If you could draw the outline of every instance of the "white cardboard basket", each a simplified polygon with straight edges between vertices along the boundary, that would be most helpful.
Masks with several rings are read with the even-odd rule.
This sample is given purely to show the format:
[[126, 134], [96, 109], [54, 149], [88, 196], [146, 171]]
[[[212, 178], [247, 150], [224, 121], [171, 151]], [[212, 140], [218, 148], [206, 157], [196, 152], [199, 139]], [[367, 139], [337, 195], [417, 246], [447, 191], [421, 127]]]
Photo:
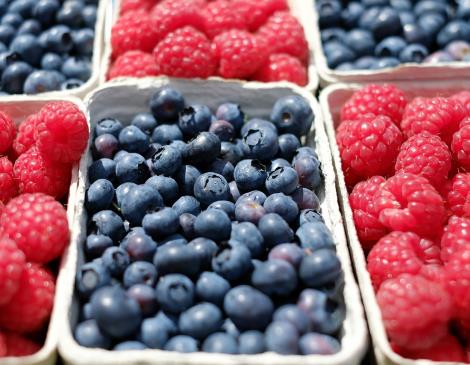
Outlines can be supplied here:
[[[393, 351], [388, 340], [375, 294], [366, 264], [366, 259], [356, 231], [351, 208], [349, 204], [348, 194], [342, 169], [339, 150], [336, 143], [335, 130], [340, 121], [340, 111], [342, 106], [354, 92], [362, 87], [358, 84], [338, 84], [326, 87], [320, 95], [320, 103], [333, 157], [333, 161], [337, 178], [338, 196], [346, 227], [350, 250], [363, 300], [375, 354], [378, 364], [389, 365], [435, 365], [458, 364], [454, 362], [435, 362], [428, 360], [412, 360], [404, 358]], [[441, 83], [397, 84], [404, 91], [409, 99], [418, 96], [430, 97], [435, 96], [447, 96], [465, 89], [470, 89], [470, 83], [460, 82], [462, 83]]]
[[[305, 0], [287, 0], [291, 12], [299, 21], [303, 27], [308, 44], [309, 50], [309, 61], [307, 73], [308, 75], [308, 83], [305, 88], [314, 93], [317, 89], [319, 84], [319, 80], [314, 62], [313, 48], [314, 42], [313, 36], [314, 32], [313, 27], [314, 29], [310, 11], [310, 2]], [[111, 30], [119, 15], [121, 4], [121, 0], [113, 0], [114, 5], [107, 8], [104, 42], [104, 52], [99, 81], [100, 85], [107, 81], [106, 76], [108, 72], [111, 62], [112, 49], [111, 44]], [[226, 79], [215, 76], [208, 78], [208, 80], [225, 81], [233, 82], [233, 79]], [[268, 84], [275, 86], [284, 84], [286, 82], [273, 82]], [[124, 78], [117, 78], [109, 81], [110, 82], [121, 81]], [[245, 80], [237, 80], [243, 84], [249, 82]], [[145, 79], [151, 79], [154, 77], [146, 77]]]
[[[0, 365], [55, 365], [57, 356], [57, 346], [60, 333], [60, 313], [61, 303], [64, 298], [59, 295], [60, 289], [64, 280], [64, 270], [63, 268], [67, 254], [68, 247], [64, 252], [61, 262], [56, 283], [56, 290], [53, 308], [44, 345], [37, 353], [29, 356], [0, 358]], [[5, 112], [13, 118], [15, 124], [19, 125], [28, 116], [39, 111], [44, 104], [53, 101], [69, 101], [75, 104], [86, 114], [85, 106], [80, 99], [72, 97], [25, 96], [13, 96], [6, 99], [0, 100], [0, 110]], [[75, 164], [71, 173], [71, 182], [68, 194], [67, 205], [67, 217], [70, 229], [74, 220], [76, 195], [79, 181], [78, 176], [79, 173], [78, 164]]]
[[470, 81], [470, 62], [444, 62], [437, 64], [427, 64], [405, 63], [393, 68], [386, 68], [378, 70], [364, 70], [340, 71], [329, 68], [323, 49], [321, 39], [321, 34], [318, 23], [318, 14], [315, 8], [315, 0], [307, 1], [311, 5], [310, 14], [310, 21], [313, 31], [312, 37], [315, 62], [320, 78], [320, 83], [323, 87], [337, 82], [349, 83], [389, 82], [423, 80], [433, 80], [438, 81], [466, 79]]
[[188, 103], [203, 103], [214, 109], [221, 103], [229, 101], [239, 103], [250, 117], [267, 117], [275, 101], [281, 96], [293, 94], [302, 95], [310, 102], [315, 114], [315, 121], [308, 144], [316, 147], [321, 162], [325, 181], [324, 189], [320, 195], [323, 216], [337, 243], [337, 251], [343, 267], [345, 276], [345, 284], [346, 318], [344, 322], [341, 353], [329, 356], [283, 356], [272, 353], [256, 355], [231, 355], [204, 353], [185, 354], [156, 350], [115, 352], [98, 349], [90, 349], [79, 346], [73, 337], [73, 329], [77, 320], [79, 308], [77, 299], [74, 295], [74, 281], [77, 268], [83, 261], [83, 245], [86, 235], [86, 212], [83, 205], [87, 180], [87, 167], [91, 162], [91, 154], [83, 158], [80, 165], [78, 194], [75, 203], [77, 208], [72, 234], [72, 243], [66, 259], [64, 284], [61, 288], [60, 296], [66, 299], [61, 304], [60, 312], [61, 334], [59, 349], [61, 355], [66, 363], [75, 365], [96, 364], [102, 365], [139, 364], [176, 364], [245, 365], [249, 364], [266, 365], [355, 365], [360, 363], [367, 346], [367, 333], [363, 311], [358, 289], [353, 276], [341, 215], [338, 207], [335, 186], [335, 177], [331, 160], [331, 156], [319, 106], [311, 94], [300, 88], [289, 85], [277, 87], [268, 84], [250, 83], [243, 84], [226, 81], [205, 81], [195, 80], [189, 81], [161, 78], [157, 80], [130, 80], [108, 84], [97, 90], [87, 97], [88, 112], [93, 125], [103, 117], [118, 117], [124, 124], [128, 124], [135, 114], [148, 109], [148, 100], [153, 93], [164, 86], [168, 85], [181, 91]]

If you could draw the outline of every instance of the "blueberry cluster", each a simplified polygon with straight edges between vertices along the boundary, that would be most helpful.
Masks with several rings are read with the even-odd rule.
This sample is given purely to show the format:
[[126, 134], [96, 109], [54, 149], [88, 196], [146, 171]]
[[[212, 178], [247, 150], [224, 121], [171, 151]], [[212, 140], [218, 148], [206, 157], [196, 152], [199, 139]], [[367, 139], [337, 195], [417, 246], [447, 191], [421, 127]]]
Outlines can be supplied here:
[[440, 0], [363, 0], [353, 1], [331, 0], [318, 0], [316, 4], [319, 20], [323, 50], [330, 68], [345, 71], [367, 69], [373, 70], [397, 66], [402, 63], [432, 63], [462, 61], [470, 61], [470, 2], [463, 0], [452, 1]]
[[94, 41], [94, 30], [97, 13], [97, 0], [0, 0], [0, 81], [1, 85], [0, 94], [34, 94], [49, 91], [73, 89], [80, 86], [89, 79], [91, 72], [91, 59]]
[[333, 354], [340, 350], [339, 336], [345, 314], [343, 295], [344, 278], [332, 236], [320, 213], [320, 203], [315, 191], [323, 184], [318, 156], [312, 148], [301, 146], [300, 138], [309, 133], [314, 117], [310, 104], [299, 95], [279, 98], [273, 107], [269, 121], [257, 118], [246, 121], [241, 107], [230, 102], [220, 105], [214, 115], [206, 105], [187, 105], [179, 91], [164, 87], [150, 98], [151, 113], [136, 114], [129, 126], [124, 127], [119, 120], [109, 118], [99, 121], [94, 130], [93, 152], [95, 159], [89, 169], [90, 186], [87, 191], [88, 233], [84, 249], [88, 261], [79, 268], [75, 286], [82, 304], [80, 322], [75, 329], [75, 339], [83, 346], [118, 350], [151, 348], [182, 352], [200, 351], [236, 354], [253, 354], [272, 351], [282, 354]]

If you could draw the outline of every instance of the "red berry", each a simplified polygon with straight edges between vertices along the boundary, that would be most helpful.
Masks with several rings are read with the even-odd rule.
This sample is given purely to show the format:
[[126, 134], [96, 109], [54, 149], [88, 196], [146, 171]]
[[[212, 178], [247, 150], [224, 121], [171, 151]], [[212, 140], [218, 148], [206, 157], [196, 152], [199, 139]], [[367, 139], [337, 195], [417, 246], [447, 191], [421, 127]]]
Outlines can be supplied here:
[[14, 152], [17, 157], [28, 150], [35, 145], [35, 129], [36, 123], [38, 119], [38, 114], [31, 114], [19, 125], [18, 132], [12, 146]]
[[[388, 116], [376, 116], [372, 114], [367, 114], [356, 120], [350, 121], [345, 121], [340, 124], [336, 132], [336, 138], [342, 160], [343, 170], [348, 171], [350, 170], [361, 179], [366, 179], [375, 175], [381, 175], [385, 176], [391, 173], [398, 153], [403, 140], [403, 136], [399, 129]], [[355, 182], [347, 181], [348, 185]]]
[[377, 293], [377, 300], [382, 313], [382, 317], [387, 333], [391, 340], [401, 347], [409, 349], [425, 349], [431, 347], [447, 334], [447, 323], [452, 315], [452, 302], [447, 293], [440, 285], [417, 275], [402, 274], [383, 283]]
[[264, 38], [270, 49], [270, 53], [286, 53], [298, 58], [305, 64], [308, 60], [308, 45], [305, 36], [303, 27], [297, 19], [293, 15], [286, 11], [279, 11], [274, 13], [258, 31], [258, 35]]
[[113, 79], [119, 77], [139, 77], [154, 76], [158, 75], [158, 69], [155, 63], [155, 59], [151, 54], [136, 50], [132, 51], [129, 51], [117, 57], [117, 58], [111, 67], [108, 74], [108, 79]]
[[74, 103], [61, 101], [62, 102], [50, 102], [41, 108], [36, 125], [36, 132], [35, 136], [38, 148], [46, 157], [52, 160], [63, 163], [71, 163], [79, 160], [87, 145], [89, 136], [89, 129], [87, 120], [83, 112]]
[[425, 264], [436, 264], [440, 263], [440, 248], [431, 241], [422, 238], [411, 232], [395, 232], [390, 233], [379, 240], [370, 251], [367, 261], [367, 267], [374, 287], [377, 291], [382, 283], [387, 280], [398, 276], [405, 273], [415, 275], [419, 273]]
[[7, 347], [7, 343], [6, 334], [0, 332], [0, 358], [5, 357], [6, 357], [8, 352]]
[[113, 26], [111, 34], [111, 42], [114, 58], [131, 50], [140, 50], [146, 52], [151, 52], [160, 39], [153, 21], [148, 14], [139, 11], [127, 12], [126, 15], [119, 18]]
[[232, 29], [247, 29], [247, 23], [241, 12], [236, 11], [236, 9], [233, 9], [234, 5], [230, 2], [226, 0], [216, 0], [207, 5], [203, 12], [204, 18], [204, 29], [207, 36], [212, 39], [219, 34]]
[[448, 146], [441, 140], [439, 136], [433, 135], [427, 132], [422, 132], [411, 137], [403, 143], [398, 154], [395, 167], [395, 172], [404, 172], [411, 173], [425, 177], [430, 182], [437, 188], [441, 187], [447, 179], [452, 163], [452, 158]]
[[469, 247], [470, 243], [470, 219], [456, 216], [452, 216], [449, 220], [447, 225], [444, 230], [444, 233], [441, 239], [441, 256], [443, 261], [445, 262], [449, 261], [453, 254], [463, 248]]
[[206, 78], [215, 74], [217, 64], [217, 60], [212, 51], [210, 42], [205, 35], [194, 28], [188, 26], [177, 30], [173, 33], [169, 33], [154, 49], [153, 54], [159, 74], [178, 77], [196, 78], [194, 77]]
[[452, 136], [459, 126], [460, 121], [464, 118], [466, 113], [465, 109], [460, 102], [450, 98], [438, 97], [429, 98], [421, 97], [417, 97], [407, 104], [401, 124], [401, 128], [408, 138], [425, 130], [432, 134], [439, 135], [443, 141], [450, 144]]
[[212, 44], [215, 55], [219, 58], [219, 74], [225, 78], [238, 78], [242, 79], [250, 77], [265, 61], [268, 55], [266, 45], [262, 39], [246, 31], [240, 30], [231, 30], [220, 34], [214, 39]]
[[454, 301], [454, 303], [456, 310], [456, 315], [458, 319], [466, 322], [470, 322], [470, 255], [469, 241], [467, 240], [465, 246], [452, 253], [444, 267], [445, 268], [447, 283], [447, 288]]
[[156, 0], [122, 0], [121, 3], [120, 11], [121, 15], [132, 11], [142, 11], [149, 12], [152, 7], [155, 3]]
[[458, 130], [453, 134], [451, 146], [452, 151], [455, 159], [458, 165], [458, 167], [466, 171], [470, 171], [470, 117], [467, 117], [460, 122], [460, 126]]
[[29, 333], [39, 330], [47, 321], [51, 313], [53, 305], [55, 287], [53, 275], [47, 270], [36, 264], [27, 263], [20, 280], [20, 285], [18, 290], [9, 303], [0, 307], [0, 327], [20, 333]]
[[13, 199], [6, 205], [0, 218], [0, 231], [4, 236], [13, 240], [16, 244], [25, 254], [27, 261], [31, 262], [46, 263], [60, 256], [69, 242], [69, 229], [66, 210], [60, 203], [50, 196], [40, 193], [35, 194], [23, 194]]
[[0, 199], [3, 203], [7, 203], [9, 200], [17, 195], [18, 189], [17, 183], [14, 178], [13, 163], [6, 157], [0, 157]]
[[24, 254], [11, 239], [4, 237], [0, 239], [0, 305], [3, 305], [9, 302], [17, 291], [20, 285], [20, 280], [25, 267], [26, 262]]
[[4, 336], [5, 336], [6, 345], [7, 349], [7, 356], [15, 357], [28, 356], [33, 354], [37, 352], [41, 349], [41, 346], [35, 342], [19, 334], [12, 332], [6, 332]]
[[374, 197], [380, 187], [386, 180], [380, 176], [374, 176], [367, 180], [359, 183], [355, 185], [353, 190], [349, 196], [349, 201], [353, 212], [353, 216], [356, 228], [361, 244], [365, 250], [369, 250], [375, 243], [389, 231], [381, 224], [375, 211], [374, 201]]
[[264, 24], [267, 20], [273, 13], [277, 11], [288, 10], [287, 4], [285, 0], [232, 0], [234, 11], [240, 12], [246, 20], [250, 31], [255, 31]]
[[14, 173], [17, 180], [20, 193], [43, 193], [51, 195], [57, 199], [61, 199], [68, 191], [70, 186], [71, 172], [71, 165], [53, 162], [44, 157], [35, 146], [19, 156], [14, 165]]
[[465, 90], [451, 96], [451, 98], [458, 101], [464, 106], [467, 111], [467, 115], [469, 115], [470, 117], [470, 91], [467, 91]]
[[390, 178], [383, 184], [375, 197], [375, 209], [378, 214], [380, 222], [390, 230], [400, 231], [405, 232], [410, 231], [424, 237], [432, 238], [441, 233], [446, 217], [446, 212], [442, 198], [433, 186], [423, 177], [408, 173], [399, 173]]
[[305, 66], [296, 58], [287, 54], [279, 54], [271, 54], [268, 59], [253, 76], [253, 79], [259, 81], [266, 82], [287, 81], [295, 83], [302, 86], [306, 85], [308, 81], [307, 70]]
[[16, 134], [16, 127], [12, 119], [5, 113], [0, 111], [0, 154], [5, 154], [10, 148], [12, 144]]
[[452, 214], [459, 216], [466, 217], [470, 218], [470, 173], [462, 173], [454, 176], [451, 183], [449, 191], [447, 193], [447, 204], [448, 208]]
[[372, 84], [362, 88], [358, 91], [354, 92], [347, 102], [341, 107], [341, 121], [357, 119], [369, 113], [373, 114], [377, 116], [382, 115], [388, 116], [395, 124], [399, 125], [407, 102], [404, 92], [393, 85], [389, 84], [379, 85]]

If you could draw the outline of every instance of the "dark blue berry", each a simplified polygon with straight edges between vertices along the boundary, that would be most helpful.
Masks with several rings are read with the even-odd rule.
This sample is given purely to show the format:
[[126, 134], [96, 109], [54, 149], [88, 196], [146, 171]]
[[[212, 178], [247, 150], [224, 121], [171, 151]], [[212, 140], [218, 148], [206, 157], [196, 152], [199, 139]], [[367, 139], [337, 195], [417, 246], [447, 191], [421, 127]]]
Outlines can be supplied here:
[[145, 182], [150, 176], [150, 172], [145, 160], [142, 156], [136, 153], [128, 153], [119, 160], [116, 164], [116, 176], [120, 184], [127, 182], [133, 182], [137, 184], [141, 184]]
[[162, 144], [168, 144], [176, 140], [183, 140], [183, 135], [178, 125], [174, 124], [164, 124], [158, 126], [153, 130], [151, 140], [155, 142]]
[[180, 92], [172, 88], [166, 87], [153, 94], [150, 99], [149, 104], [151, 111], [158, 123], [172, 123], [177, 121], [179, 113], [182, 112], [185, 106], [185, 102], [183, 97]]
[[98, 258], [103, 254], [106, 249], [113, 246], [113, 242], [111, 238], [107, 236], [91, 234], [87, 237], [84, 248], [87, 256], [90, 259]]
[[269, 255], [269, 259], [283, 260], [289, 263], [295, 268], [299, 266], [304, 256], [304, 252], [297, 244], [289, 243], [284, 243], [276, 246], [270, 251]]
[[300, 96], [286, 96], [277, 100], [273, 107], [271, 114], [271, 119], [278, 129], [280, 133], [292, 133], [298, 137], [306, 135], [309, 131], [314, 118], [313, 112], [307, 100]]
[[251, 276], [251, 281], [254, 286], [266, 294], [270, 296], [276, 295], [281, 296], [287, 296], [293, 292], [297, 287], [297, 273], [293, 266], [285, 260], [270, 259], [256, 267]]
[[159, 272], [159, 274], [163, 275], [175, 273], [182, 274], [192, 277], [200, 271], [200, 258], [199, 254], [193, 246], [174, 243], [169, 243], [160, 247], [154, 257], [153, 261]]
[[221, 149], [221, 143], [219, 138], [214, 133], [208, 132], [202, 132], [197, 135], [194, 139], [189, 142], [188, 150], [184, 160], [191, 164], [202, 164], [206, 166], [213, 161], [214, 161], [219, 154]]
[[238, 223], [232, 223], [231, 241], [230, 239], [231, 244], [238, 243], [245, 246], [249, 249], [252, 258], [260, 257], [264, 250], [264, 241], [263, 237], [257, 227], [253, 223], [247, 222], [242, 222]]
[[204, 352], [213, 353], [238, 354], [238, 345], [236, 339], [232, 336], [226, 333], [217, 332], [212, 334], [206, 338], [202, 345], [202, 349]]
[[162, 309], [167, 312], [172, 313], [179, 314], [193, 305], [194, 297], [194, 285], [188, 277], [180, 274], [172, 274], [161, 277], [157, 285], [156, 291], [157, 299]]
[[103, 210], [93, 215], [91, 222], [91, 228], [94, 228], [95, 233], [104, 235], [109, 236], [112, 240], [117, 242], [124, 236], [125, 232], [124, 224], [122, 218], [114, 212], [109, 210]]
[[146, 317], [153, 315], [157, 312], [158, 306], [156, 299], [156, 292], [151, 286], [143, 284], [136, 284], [132, 286], [127, 290], [128, 297], [129, 296], [138, 302], [143, 316]]
[[24, 82], [33, 71], [33, 68], [28, 64], [24, 62], [15, 62], [6, 67], [1, 77], [2, 90], [10, 94], [19, 94], [23, 93]]
[[182, 162], [182, 157], [179, 151], [175, 148], [171, 146], [167, 145], [168, 146], [163, 146], [157, 149], [156, 153], [152, 156], [151, 160], [152, 166], [152, 170], [155, 174], [160, 175], [170, 176], [177, 172], [181, 168]]
[[325, 248], [334, 249], [335, 245], [331, 233], [324, 223], [320, 222], [309, 222], [300, 226], [296, 233], [297, 238], [299, 239], [302, 247], [307, 249], [316, 250], [321, 248]]
[[263, 206], [256, 202], [250, 201], [244, 201], [236, 205], [235, 210], [235, 217], [237, 221], [242, 222], [250, 222], [256, 225], [262, 217], [266, 214], [265, 210]]
[[173, 178], [159, 175], [161, 176], [153, 176], [146, 181], [145, 184], [150, 186], [155, 189], [159, 192], [165, 204], [171, 204], [175, 202], [178, 197], [179, 188], [177, 182]]
[[272, 247], [278, 244], [291, 242], [294, 236], [294, 234], [292, 230], [287, 223], [282, 217], [274, 213], [270, 213], [265, 215], [259, 220], [258, 224], [258, 228], [263, 236], [266, 245]]
[[259, 354], [265, 352], [266, 348], [264, 335], [262, 332], [251, 330], [252, 331], [247, 331], [241, 334], [239, 338], [239, 354]]
[[277, 154], [279, 146], [278, 145], [278, 137], [277, 133], [270, 128], [251, 128], [246, 131], [242, 136], [243, 146], [243, 150], [244, 154], [247, 158], [256, 159], [263, 161], [269, 161]]
[[108, 133], [113, 135], [117, 138], [118, 138], [120, 133], [123, 128], [123, 127], [120, 121], [114, 118], [105, 118], [99, 121], [98, 121], [95, 128], [95, 132], [96, 136], [99, 136], [103, 134]]
[[148, 262], [142, 261], [137, 261], [130, 264], [126, 269], [123, 276], [123, 283], [125, 288], [129, 288], [134, 285], [139, 284], [143, 284], [147, 285], [151, 287], [155, 286], [157, 279], [158, 274], [156, 269], [154, 265]]
[[[115, 136], [111, 134], [102, 134], [95, 139], [93, 143], [94, 151], [96, 158], [113, 158], [119, 147], [119, 142]], [[41, 79], [35, 80], [38, 78], [33, 75], [48, 72], [47, 71], [34, 71], [28, 78], [25, 83], [25, 92], [26, 90], [31, 77], [35, 77], [32, 81], [36, 84], [36, 81], [41, 82]], [[31, 90], [36, 92], [37, 88], [41, 83], [37, 85], [31, 85], [36, 88]], [[50, 72], [54, 72], [56, 71], [48, 71]], [[41, 92], [41, 89], [37, 90]]]
[[242, 126], [245, 120], [245, 116], [242, 110], [239, 105], [231, 103], [224, 103], [219, 106], [216, 112], [216, 117], [217, 119], [226, 121], [232, 124], [236, 131], [238, 132]]
[[327, 249], [319, 249], [303, 257], [299, 270], [299, 276], [306, 286], [312, 288], [316, 288], [333, 283], [341, 276], [342, 272], [341, 263], [333, 250]]
[[189, 336], [179, 335], [170, 339], [167, 343], [164, 348], [165, 351], [172, 351], [182, 353], [190, 353], [198, 351], [198, 344], [196, 340]]
[[178, 215], [182, 215], [184, 213], [188, 213], [192, 214], [196, 216], [201, 212], [200, 204], [198, 200], [192, 196], [186, 195], [187, 196], [182, 196], [173, 204], [172, 208], [176, 211]]
[[169, 335], [167, 324], [159, 317], [154, 317], [152, 318], [148, 318], [143, 320], [138, 337], [144, 344], [150, 348], [155, 349], [163, 349], [164, 345], [168, 341]]
[[109, 272], [105, 266], [102, 263], [95, 261], [83, 264], [79, 269], [77, 273], [76, 282], [76, 287], [78, 292], [80, 296], [84, 298], [88, 298], [98, 289], [105, 286], [109, 285], [111, 282], [111, 277]]
[[239, 162], [235, 167], [234, 174], [234, 178], [236, 182], [239, 189], [244, 191], [255, 190], [263, 187], [267, 176], [266, 169], [264, 165], [257, 160], [246, 159]]
[[218, 306], [222, 306], [224, 298], [226, 294], [230, 289], [230, 283], [225, 279], [221, 276], [213, 272], [203, 272], [200, 276], [196, 283], [196, 293], [198, 298], [202, 301], [209, 302], [217, 305]]
[[202, 340], [211, 334], [219, 330], [222, 324], [223, 319], [221, 310], [215, 305], [211, 303], [202, 302], [184, 311], [180, 316], [178, 326], [182, 335], [187, 335], [199, 340]]
[[125, 270], [128, 266], [130, 264], [130, 260], [129, 256], [126, 251], [121, 248], [117, 247], [111, 247], [106, 249], [102, 256], [103, 264], [112, 275], [117, 278], [121, 277]]
[[212, 259], [212, 270], [229, 281], [234, 281], [238, 280], [251, 271], [252, 267], [250, 250], [243, 245], [236, 245], [232, 247], [227, 245], [221, 245], [218, 253]]
[[188, 243], [195, 251], [198, 256], [201, 269], [207, 269], [211, 267], [211, 263], [213, 256], [217, 253], [218, 247], [216, 243], [210, 239], [202, 237], [198, 237]]
[[153, 241], [151, 237], [147, 235], [143, 229], [139, 227], [134, 229], [130, 231], [122, 241], [120, 247], [126, 251], [129, 256], [131, 261], [143, 261], [152, 262], [155, 253], [157, 249], [157, 245], [155, 241]]
[[142, 225], [146, 232], [153, 237], [159, 238], [170, 235], [177, 232], [179, 227], [179, 218], [177, 213], [173, 208], [164, 207], [164, 208], [148, 214], [143, 218]]
[[207, 206], [216, 201], [221, 200], [226, 200], [230, 199], [230, 193], [228, 184], [226, 180], [222, 175], [215, 173], [210, 172], [200, 175], [196, 180], [194, 186], [194, 195], [202, 204]]
[[301, 355], [333, 355], [341, 351], [341, 346], [337, 339], [330, 336], [317, 333], [307, 333], [300, 338], [299, 343], [299, 347]]
[[86, 193], [86, 200], [85, 204], [89, 212], [93, 213], [101, 210], [105, 210], [109, 208], [113, 201], [115, 193], [113, 185], [109, 180], [103, 179], [99, 179], [92, 183], [88, 189]]
[[289, 322], [294, 325], [299, 334], [303, 334], [309, 331], [309, 320], [306, 314], [297, 306], [293, 304], [288, 304], [280, 307], [276, 310], [273, 316], [273, 321], [285, 321]]
[[226, 200], [221, 200], [213, 202], [209, 205], [208, 209], [219, 209], [223, 211], [232, 219], [235, 217], [235, 204], [230, 201]]
[[74, 336], [79, 345], [84, 347], [93, 348], [98, 348], [109, 349], [111, 346], [111, 338], [104, 333], [99, 327], [95, 320], [90, 319], [78, 324], [74, 332]]
[[139, 185], [131, 189], [124, 197], [121, 203], [121, 212], [124, 218], [129, 221], [130, 225], [137, 226], [142, 225], [142, 221], [145, 215], [154, 211], [159, 208], [162, 208], [164, 204], [161, 196], [158, 191], [154, 189], [148, 184], [142, 184], [144, 185]]
[[178, 124], [181, 130], [184, 134], [189, 136], [193, 136], [200, 132], [208, 131], [212, 120], [212, 114], [210, 110], [207, 106], [198, 104], [194, 104], [185, 108], [179, 115], [179, 120]]

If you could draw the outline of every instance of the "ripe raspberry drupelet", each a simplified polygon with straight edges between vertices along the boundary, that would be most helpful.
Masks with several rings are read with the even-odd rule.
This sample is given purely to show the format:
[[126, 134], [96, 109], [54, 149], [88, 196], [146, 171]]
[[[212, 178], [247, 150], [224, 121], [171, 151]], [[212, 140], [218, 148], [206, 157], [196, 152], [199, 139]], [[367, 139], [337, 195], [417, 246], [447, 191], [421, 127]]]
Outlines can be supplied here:
[[108, 74], [108, 79], [113, 79], [119, 77], [139, 77], [154, 76], [158, 75], [158, 70], [153, 55], [141, 51], [136, 50], [132, 51], [129, 51], [119, 56], [111, 67]]

